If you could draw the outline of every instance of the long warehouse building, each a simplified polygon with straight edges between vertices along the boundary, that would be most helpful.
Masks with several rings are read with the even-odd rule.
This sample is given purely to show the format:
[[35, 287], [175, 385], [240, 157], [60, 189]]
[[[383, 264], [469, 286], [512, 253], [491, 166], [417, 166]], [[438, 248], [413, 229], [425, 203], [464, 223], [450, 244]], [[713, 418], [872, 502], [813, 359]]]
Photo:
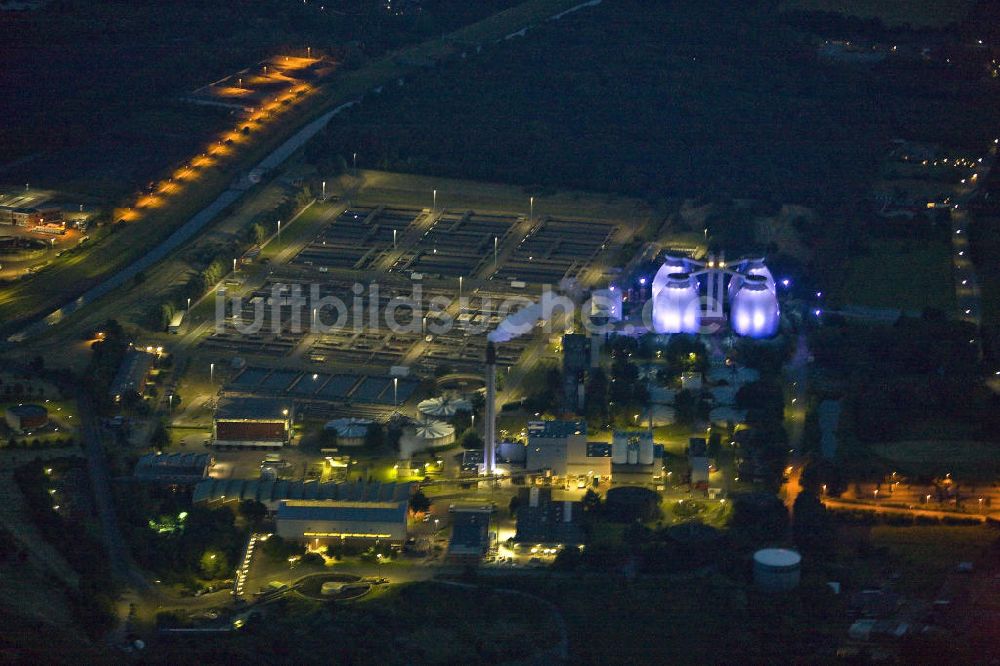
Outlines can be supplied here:
[[364, 502], [329, 500], [282, 500], [278, 508], [276, 522], [276, 533], [284, 539], [308, 543], [316, 547], [338, 543], [348, 543], [362, 545], [388, 544], [394, 547], [401, 547], [407, 537], [407, 502]]

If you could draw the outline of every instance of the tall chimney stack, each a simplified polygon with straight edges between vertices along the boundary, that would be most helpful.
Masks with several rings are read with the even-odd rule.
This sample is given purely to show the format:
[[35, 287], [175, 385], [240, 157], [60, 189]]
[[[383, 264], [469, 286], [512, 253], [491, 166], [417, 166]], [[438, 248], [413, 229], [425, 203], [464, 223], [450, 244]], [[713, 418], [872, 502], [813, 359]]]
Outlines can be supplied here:
[[485, 475], [491, 475], [495, 473], [496, 447], [496, 352], [494, 342], [488, 341], [486, 349], [486, 389], [485, 412], [484, 451], [484, 464], [483, 469]]

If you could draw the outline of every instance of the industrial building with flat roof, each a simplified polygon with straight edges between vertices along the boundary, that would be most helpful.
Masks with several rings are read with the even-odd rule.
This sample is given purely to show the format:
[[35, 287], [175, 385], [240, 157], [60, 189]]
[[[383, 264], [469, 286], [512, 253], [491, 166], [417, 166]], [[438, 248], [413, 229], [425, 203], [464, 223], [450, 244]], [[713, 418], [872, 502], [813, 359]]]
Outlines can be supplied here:
[[587, 429], [585, 421], [570, 421], [548, 420], [528, 422], [528, 440], [525, 469], [530, 472], [546, 472], [558, 477], [594, 477], [609, 478], [611, 474], [611, 447], [604, 443], [591, 443], [587, 441]]
[[137, 480], [175, 485], [193, 485], [203, 480], [207, 477], [209, 469], [214, 461], [211, 455], [204, 453], [183, 453], [163, 454], [151, 453], [143, 456], [138, 461], [134, 470], [134, 476]]
[[328, 500], [282, 500], [279, 505], [276, 520], [276, 533], [284, 539], [310, 543], [315, 546], [346, 542], [364, 545], [388, 544], [395, 547], [401, 546], [407, 538], [407, 502], [375, 502]]
[[520, 489], [520, 503], [517, 510], [517, 521], [514, 542], [519, 543], [577, 545], [584, 542], [584, 535], [580, 525], [582, 506], [581, 502], [567, 501], [553, 501], [551, 488], [532, 487]]
[[290, 441], [293, 409], [291, 402], [271, 399], [238, 397], [223, 397], [219, 401], [213, 422], [213, 446], [224, 448], [279, 449]]
[[141, 398], [145, 393], [146, 383], [156, 359], [155, 354], [130, 347], [125, 355], [109, 390], [109, 394], [114, 402], [120, 402], [127, 393], [137, 393]]
[[491, 506], [453, 506], [450, 511], [452, 515], [452, 533], [448, 546], [447, 557], [448, 561], [454, 564], [477, 564], [488, 552], [492, 544], [490, 533], [490, 523], [493, 510]]
[[299, 500], [339, 500], [361, 502], [408, 502], [411, 492], [411, 483], [380, 483], [342, 482], [320, 483], [313, 481], [298, 481], [255, 479], [205, 479], [194, 488], [193, 503], [224, 503], [251, 500], [261, 502], [271, 512], [276, 511], [281, 501], [288, 499]]

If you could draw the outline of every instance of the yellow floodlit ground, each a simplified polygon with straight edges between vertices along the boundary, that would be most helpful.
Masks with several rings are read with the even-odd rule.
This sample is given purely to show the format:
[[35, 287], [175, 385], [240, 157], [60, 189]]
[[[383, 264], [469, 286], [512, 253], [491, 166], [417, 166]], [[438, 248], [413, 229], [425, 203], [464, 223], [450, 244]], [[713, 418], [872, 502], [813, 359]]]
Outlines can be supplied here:
[[245, 97], [251, 95], [253, 91], [246, 88], [231, 86], [219, 87], [215, 88], [215, 92], [218, 96], [232, 98]]
[[271, 66], [287, 70], [293, 70], [302, 69], [318, 62], [319, 59], [294, 56], [282, 56], [273, 56], [269, 61], [269, 66]]
[[165, 203], [164, 198], [155, 194], [147, 194], [140, 197], [137, 201], [135, 207], [140, 209], [153, 208], [161, 208]]
[[199, 155], [192, 159], [191, 163], [193, 167], [202, 168], [207, 168], [214, 165], [217, 161], [207, 155], [203, 154]]
[[170, 198], [179, 195], [184, 184], [198, 179], [200, 170], [218, 165], [222, 159], [232, 156], [236, 151], [236, 146], [246, 144], [251, 139], [242, 133], [243, 128], [255, 124], [262, 127], [295, 103], [299, 97], [314, 92], [314, 87], [285, 73], [306, 68], [320, 61], [316, 59], [293, 56], [275, 56], [262, 64], [259, 73], [246, 76], [237, 75], [228, 79], [225, 84], [211, 87], [213, 94], [223, 98], [253, 99], [259, 100], [262, 93], [270, 95], [268, 101], [260, 102], [239, 120], [235, 128], [226, 131], [208, 144], [204, 152], [191, 158], [188, 164], [174, 171], [173, 176], [154, 185], [152, 193], [140, 195], [132, 208], [123, 209], [116, 219], [135, 221], [142, 217], [141, 210], [160, 208], [168, 205]]
[[162, 181], [159, 185], [159, 192], [164, 195], [172, 195], [177, 194], [180, 190], [180, 186], [176, 182], [168, 180], [169, 181]]
[[131, 222], [139, 219], [139, 214], [134, 208], [124, 208], [122, 209], [116, 209], [115, 220], [123, 220], [127, 222]]
[[187, 182], [193, 180], [194, 174], [189, 167], [185, 166], [175, 171], [173, 175], [173, 180], [179, 183]]

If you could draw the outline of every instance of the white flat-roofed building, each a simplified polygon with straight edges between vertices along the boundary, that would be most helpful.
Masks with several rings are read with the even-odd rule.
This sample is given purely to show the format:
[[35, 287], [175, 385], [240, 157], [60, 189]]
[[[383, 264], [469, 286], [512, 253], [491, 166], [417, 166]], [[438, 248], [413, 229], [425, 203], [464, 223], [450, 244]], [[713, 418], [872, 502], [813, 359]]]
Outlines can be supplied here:
[[401, 546], [407, 538], [407, 502], [377, 502], [326, 500], [284, 500], [279, 503], [276, 520], [276, 533], [283, 538], [319, 546], [351, 541], [363, 545], [389, 544], [393, 546]]
[[606, 444], [588, 442], [586, 421], [549, 421], [532, 421], [528, 423], [528, 443], [526, 453], [526, 470], [534, 472], [550, 472], [553, 476], [564, 477], [611, 477], [611, 462], [610, 447]]

